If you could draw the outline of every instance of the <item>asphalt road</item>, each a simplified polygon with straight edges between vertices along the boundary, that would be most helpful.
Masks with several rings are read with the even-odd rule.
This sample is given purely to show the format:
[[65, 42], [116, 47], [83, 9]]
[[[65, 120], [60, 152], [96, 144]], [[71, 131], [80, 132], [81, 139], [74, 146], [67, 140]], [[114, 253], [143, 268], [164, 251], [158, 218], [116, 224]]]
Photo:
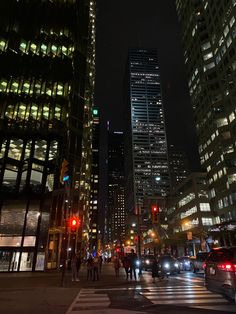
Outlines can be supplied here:
[[113, 282], [106, 285], [101, 284], [99, 287], [83, 287], [78, 294], [69, 308], [66, 314], [98, 314], [107, 313], [111, 314], [140, 313], [175, 313], [179, 311], [181, 313], [232, 313], [236, 313], [236, 305], [231, 301], [218, 294], [207, 291], [204, 285], [204, 278], [203, 274], [194, 274], [190, 272], [183, 272], [177, 275], [171, 276], [167, 279], [161, 280], [157, 280], [153, 284], [150, 272], [143, 272], [142, 276], [139, 277], [137, 281], [131, 280], [127, 281], [123, 279], [123, 282], [114, 278]]
[[73, 314], [119, 314], [166, 313], [170, 314], [174, 313], [189, 314], [204, 313], [211, 314], [236, 313], [236, 305], [231, 301], [218, 294], [212, 293], [205, 289], [203, 274], [195, 274], [188, 272], [183, 272], [177, 276], [172, 276], [167, 279], [153, 283], [150, 272], [145, 272], [136, 280], [126, 280], [123, 269], [121, 269], [119, 278], [116, 278], [114, 270], [111, 264], [105, 264], [102, 269], [102, 273], [98, 281], [87, 281], [86, 274], [86, 267], [82, 267], [79, 282], [71, 282], [71, 274], [67, 272], [65, 280], [65, 286], [60, 286], [61, 278], [61, 274], [56, 272], [44, 273], [0, 273], [0, 313], [3, 314]]

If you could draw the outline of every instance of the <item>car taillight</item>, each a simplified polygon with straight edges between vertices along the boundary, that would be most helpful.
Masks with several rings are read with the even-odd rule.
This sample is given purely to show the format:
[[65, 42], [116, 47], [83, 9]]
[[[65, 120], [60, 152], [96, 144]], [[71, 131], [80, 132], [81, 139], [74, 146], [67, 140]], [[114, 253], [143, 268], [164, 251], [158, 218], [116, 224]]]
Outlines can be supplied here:
[[202, 267], [204, 270], [206, 268], [206, 264], [207, 263], [203, 262]]
[[220, 264], [217, 265], [218, 269], [223, 270], [221, 271], [236, 272], [236, 264], [224, 263]]

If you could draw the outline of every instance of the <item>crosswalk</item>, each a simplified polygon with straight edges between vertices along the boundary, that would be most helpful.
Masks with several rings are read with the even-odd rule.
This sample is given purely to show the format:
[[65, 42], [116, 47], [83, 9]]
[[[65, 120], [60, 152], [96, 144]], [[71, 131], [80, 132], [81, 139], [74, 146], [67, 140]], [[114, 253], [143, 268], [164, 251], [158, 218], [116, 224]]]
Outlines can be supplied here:
[[66, 313], [67, 314], [74, 314], [81, 313], [81, 311], [88, 311], [94, 310], [98, 313], [99, 310], [108, 308], [110, 304], [110, 300], [107, 294], [108, 293], [103, 293], [98, 290], [100, 289], [81, 289], [79, 293], [70, 307]]
[[224, 308], [224, 310], [235, 312], [236, 310], [236, 306], [231, 304], [227, 299], [220, 295], [209, 291], [203, 286], [191, 285], [187, 285], [183, 286], [173, 286], [157, 287], [153, 287], [146, 291], [140, 292], [142, 295], [154, 304], [165, 305], [171, 305], [186, 306], [194, 308], [221, 310]]
[[[109, 294], [111, 298], [114, 292], [124, 294], [125, 289], [127, 291], [135, 289], [138, 294], [146, 299], [151, 303], [155, 305], [182, 306], [193, 308], [206, 309], [210, 309], [214, 310], [232, 312], [236, 313], [236, 306], [219, 294], [213, 293], [207, 290], [204, 286], [195, 284], [195, 285], [186, 284], [184, 285], [171, 285], [161, 286], [151, 285], [144, 287], [140, 286], [123, 288], [120, 287], [107, 289], [100, 289], [82, 288], [72, 304], [66, 313], [67, 314], [88, 314], [97, 313], [95, 314], [104, 313], [121, 314], [119, 309], [112, 308], [111, 311], [110, 304], [112, 307], [112, 299], [110, 301]], [[130, 313], [122, 309], [123, 313]], [[128, 298], [129, 293], [127, 293]]]

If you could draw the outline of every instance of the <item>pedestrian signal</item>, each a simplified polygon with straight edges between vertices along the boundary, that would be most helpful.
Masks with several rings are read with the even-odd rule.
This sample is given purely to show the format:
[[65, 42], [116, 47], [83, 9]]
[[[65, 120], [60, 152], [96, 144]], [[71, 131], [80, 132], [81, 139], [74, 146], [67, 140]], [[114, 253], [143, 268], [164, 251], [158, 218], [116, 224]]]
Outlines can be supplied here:
[[64, 183], [65, 182], [69, 180], [69, 162], [65, 159], [64, 158], [61, 166], [60, 177], [60, 181], [63, 185]]

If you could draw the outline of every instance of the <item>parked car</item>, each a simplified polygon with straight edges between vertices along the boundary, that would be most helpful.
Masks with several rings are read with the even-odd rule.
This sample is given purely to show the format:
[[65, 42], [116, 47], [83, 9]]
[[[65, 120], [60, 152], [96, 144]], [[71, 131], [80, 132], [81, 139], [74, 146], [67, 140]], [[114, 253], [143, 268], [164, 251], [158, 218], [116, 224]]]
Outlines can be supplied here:
[[190, 271], [192, 269], [191, 258], [187, 256], [183, 256], [176, 259], [178, 260], [180, 266], [180, 270], [183, 271]]
[[192, 259], [192, 268], [194, 273], [201, 271], [204, 271], [205, 262], [209, 254], [209, 252], [201, 252], [197, 253], [197, 254], [195, 259]]
[[210, 253], [206, 261], [205, 270], [205, 284], [207, 289], [214, 292], [218, 292], [224, 294], [233, 299], [236, 304], [236, 246], [233, 247], [225, 247], [213, 249]]
[[180, 272], [180, 265], [176, 258], [175, 258], [170, 255], [161, 255], [158, 259], [158, 264], [160, 265], [162, 269], [171, 274], [181, 273]]
[[142, 269], [147, 270], [152, 269], [152, 265], [155, 258], [155, 256], [153, 255], [143, 255], [141, 258], [141, 263]]

